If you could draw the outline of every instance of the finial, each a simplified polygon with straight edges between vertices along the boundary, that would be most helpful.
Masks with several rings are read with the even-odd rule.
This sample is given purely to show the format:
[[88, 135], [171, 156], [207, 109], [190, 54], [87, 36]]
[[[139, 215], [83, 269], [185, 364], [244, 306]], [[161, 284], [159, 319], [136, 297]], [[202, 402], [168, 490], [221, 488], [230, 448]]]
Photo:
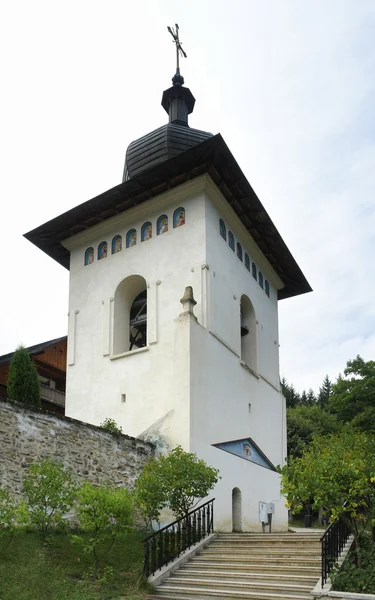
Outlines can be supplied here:
[[168, 32], [172, 35], [173, 39], [173, 43], [175, 43], [176, 47], [176, 73], [172, 79], [173, 85], [184, 85], [184, 79], [180, 72], [179, 60], [180, 54], [187, 59], [187, 55], [183, 49], [179, 37], [179, 27], [177, 23], [175, 25], [175, 30], [167, 25]]
[[192, 286], [186, 286], [184, 295], [180, 300], [180, 301], [183, 306], [183, 312], [179, 315], [180, 317], [187, 316], [191, 316], [196, 320], [197, 320], [196, 316], [195, 316], [193, 311], [194, 307], [197, 303], [194, 298], [193, 294], [193, 290]]

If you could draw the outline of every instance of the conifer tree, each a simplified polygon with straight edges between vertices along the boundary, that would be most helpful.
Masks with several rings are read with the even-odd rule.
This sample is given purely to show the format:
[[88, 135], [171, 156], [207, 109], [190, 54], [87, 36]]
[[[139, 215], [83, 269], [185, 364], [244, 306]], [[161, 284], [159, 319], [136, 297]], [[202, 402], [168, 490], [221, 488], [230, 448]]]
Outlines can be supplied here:
[[17, 349], [14, 354], [10, 365], [7, 388], [7, 394], [10, 399], [16, 401], [29, 405], [39, 407], [41, 406], [40, 393], [40, 387], [38, 375], [36, 368], [32, 361], [26, 348], [21, 345]]
[[318, 403], [321, 408], [325, 408], [327, 406], [328, 402], [329, 399], [333, 392], [333, 388], [332, 383], [329, 378], [327, 374], [323, 381], [322, 385], [319, 389], [318, 399]]

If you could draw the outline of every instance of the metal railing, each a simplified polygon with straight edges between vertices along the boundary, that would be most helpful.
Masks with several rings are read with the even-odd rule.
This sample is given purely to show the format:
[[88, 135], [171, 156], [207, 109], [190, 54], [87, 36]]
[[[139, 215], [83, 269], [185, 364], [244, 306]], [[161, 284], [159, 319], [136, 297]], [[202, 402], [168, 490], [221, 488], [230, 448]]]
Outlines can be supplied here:
[[191, 511], [185, 516], [177, 520], [148, 536], [144, 541], [144, 572], [147, 577], [171, 562], [196, 543], [213, 533], [213, 518], [214, 512], [213, 505], [214, 499], [211, 500]]
[[328, 576], [345, 545], [351, 533], [350, 529], [343, 519], [340, 517], [337, 521], [331, 524], [321, 538], [321, 585], [323, 587], [327, 580]]

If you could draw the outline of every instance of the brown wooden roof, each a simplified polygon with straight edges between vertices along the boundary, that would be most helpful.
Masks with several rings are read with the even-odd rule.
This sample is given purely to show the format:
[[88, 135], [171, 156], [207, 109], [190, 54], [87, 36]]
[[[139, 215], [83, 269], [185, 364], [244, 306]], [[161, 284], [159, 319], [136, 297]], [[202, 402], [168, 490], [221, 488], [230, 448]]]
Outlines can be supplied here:
[[148, 200], [166, 191], [206, 173], [210, 175], [213, 180], [242, 222], [285, 285], [278, 293], [279, 300], [311, 291], [311, 287], [302, 272], [220, 134], [213, 137], [169, 160], [105, 192], [25, 234], [26, 238], [66, 268], [69, 269], [70, 253], [60, 242], [66, 239]]

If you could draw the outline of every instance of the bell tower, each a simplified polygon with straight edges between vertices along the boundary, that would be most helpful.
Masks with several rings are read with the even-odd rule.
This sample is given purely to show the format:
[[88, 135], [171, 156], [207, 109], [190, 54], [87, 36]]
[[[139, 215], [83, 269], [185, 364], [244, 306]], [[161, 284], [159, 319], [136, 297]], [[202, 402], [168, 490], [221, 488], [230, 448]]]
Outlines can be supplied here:
[[[26, 234], [27, 238], [70, 271], [66, 415], [97, 425], [110, 416], [129, 434], [152, 441], [162, 453], [179, 444], [220, 470], [221, 477], [214, 491], [216, 526], [223, 530], [260, 530], [259, 502], [274, 503], [273, 530], [287, 530], [287, 513], [280, 495], [279, 478], [274, 465], [282, 464], [286, 455], [286, 427], [285, 402], [279, 385], [278, 301], [312, 289], [220, 134], [215, 135], [188, 127], [188, 115], [193, 111], [195, 99], [184, 83], [178, 64], [172, 87], [163, 92], [162, 105], [169, 117], [168, 123], [130, 143], [127, 149], [122, 183]], [[177, 28], [172, 32], [178, 58], [182, 50]]]

